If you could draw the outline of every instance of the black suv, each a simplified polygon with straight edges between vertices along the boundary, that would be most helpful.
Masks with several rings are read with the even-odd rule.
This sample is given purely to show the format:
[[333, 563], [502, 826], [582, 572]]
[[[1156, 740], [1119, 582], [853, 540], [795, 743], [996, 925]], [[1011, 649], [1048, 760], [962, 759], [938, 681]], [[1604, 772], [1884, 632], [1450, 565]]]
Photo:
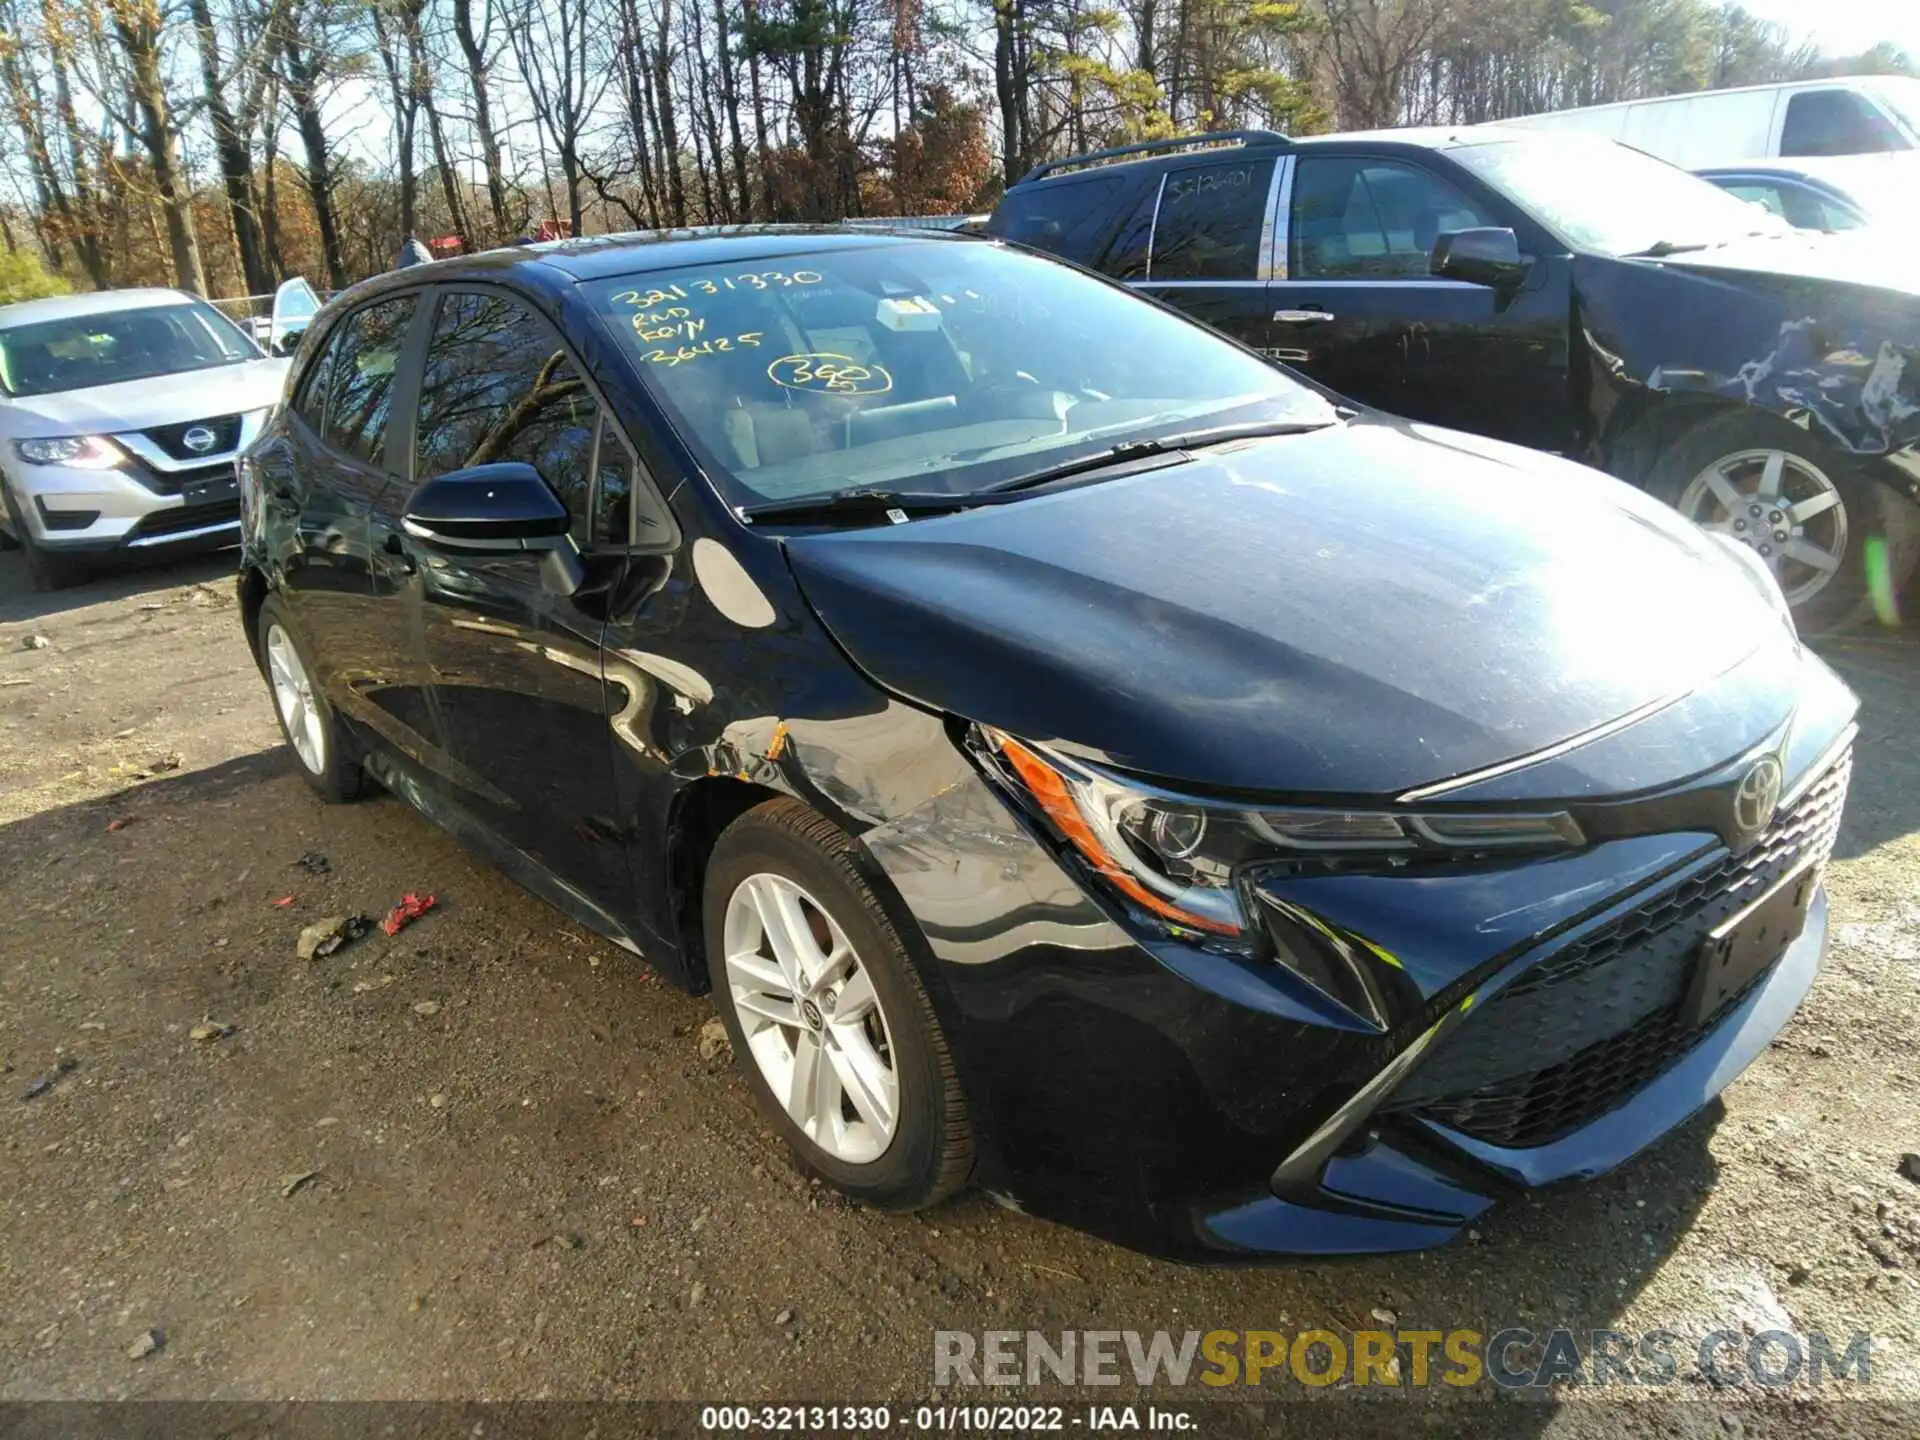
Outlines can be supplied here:
[[1751, 546], [1773, 570], [1804, 628], [1842, 622], [1874, 606], [1887, 618], [1920, 550], [1920, 367], [1920, 271], [1868, 238], [1801, 234], [1681, 170], [1614, 143], [1499, 127], [1458, 131], [1413, 129], [1298, 139], [1251, 130], [1126, 146], [1039, 167], [1006, 193], [987, 230], [1115, 276], [1357, 400], [1408, 417], [1575, 456], [1642, 485], [1700, 523]]

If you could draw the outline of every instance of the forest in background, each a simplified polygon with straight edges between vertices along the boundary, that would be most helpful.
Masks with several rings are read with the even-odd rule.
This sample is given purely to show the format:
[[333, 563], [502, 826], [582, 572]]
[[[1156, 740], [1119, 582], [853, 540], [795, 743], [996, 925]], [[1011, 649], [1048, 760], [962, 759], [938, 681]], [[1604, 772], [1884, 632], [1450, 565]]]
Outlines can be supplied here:
[[1259, 126], [1295, 133], [1409, 123], [1457, 123], [1690, 90], [1835, 74], [1916, 73], [1913, 59], [1887, 44], [1856, 56], [1827, 56], [1734, 5], [1697, 0], [600, 0], [0, 0], [0, 301], [48, 289], [173, 284], [213, 297], [262, 294], [293, 274], [331, 291], [390, 266], [405, 236], [476, 250], [561, 226], [576, 234], [682, 225], [976, 211], [1038, 161], [1100, 146], [1197, 131]]

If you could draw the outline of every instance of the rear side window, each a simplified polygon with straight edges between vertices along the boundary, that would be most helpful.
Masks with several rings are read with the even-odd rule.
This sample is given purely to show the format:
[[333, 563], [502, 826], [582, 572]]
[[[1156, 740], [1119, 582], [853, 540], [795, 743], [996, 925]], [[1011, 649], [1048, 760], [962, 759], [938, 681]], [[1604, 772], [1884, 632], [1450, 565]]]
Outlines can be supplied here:
[[317, 435], [324, 433], [326, 407], [334, 354], [340, 347], [346, 327], [340, 326], [327, 338], [324, 347], [310, 362], [297, 393], [298, 397], [293, 407]]
[[1009, 240], [1086, 263], [1094, 256], [1113, 221], [1113, 211], [1121, 201], [1127, 182], [1123, 177], [1107, 175], [1050, 184], [1040, 183], [1011, 190], [1002, 200], [989, 231]]
[[1257, 278], [1260, 267], [1260, 249], [1275, 161], [1264, 159], [1183, 168], [1167, 172], [1153, 229], [1149, 278], [1153, 280], [1244, 280]]
[[382, 462], [396, 372], [418, 297], [407, 295], [367, 305], [346, 318], [331, 341], [325, 358], [327, 401], [324, 435], [330, 445], [373, 466]]
[[1723, 188], [1736, 197], [1759, 205], [1798, 229], [1840, 230], [1857, 227], [1859, 220], [1839, 205], [1809, 189], [1786, 182], [1744, 181], [1720, 182]]
[[1484, 210], [1450, 183], [1424, 169], [1403, 163], [1354, 157], [1300, 158], [1293, 185], [1289, 230], [1290, 276], [1297, 279], [1399, 279], [1427, 277], [1434, 240], [1442, 233], [1494, 224]]
[[1891, 122], [1863, 97], [1847, 89], [1801, 91], [1790, 96], [1783, 128], [1780, 151], [1783, 156], [1810, 156], [1867, 153], [1906, 148], [1905, 142]]
[[618, 535], [595, 533], [591, 499], [599, 405], [553, 331], [526, 307], [504, 296], [453, 292], [442, 297], [422, 370], [415, 478], [420, 483], [455, 470], [501, 461], [530, 464], [568, 508], [580, 539], [625, 539], [626, 507], [610, 504], [602, 520], [623, 526]]

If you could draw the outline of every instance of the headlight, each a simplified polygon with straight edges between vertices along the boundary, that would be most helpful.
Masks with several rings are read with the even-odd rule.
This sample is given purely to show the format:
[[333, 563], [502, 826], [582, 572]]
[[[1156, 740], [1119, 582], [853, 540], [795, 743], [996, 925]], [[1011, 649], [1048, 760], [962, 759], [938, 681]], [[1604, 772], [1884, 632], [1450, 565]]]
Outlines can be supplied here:
[[1217, 801], [1180, 797], [1107, 774], [989, 727], [975, 726], [970, 735], [971, 748], [1113, 889], [1179, 937], [1241, 936], [1248, 926], [1237, 883], [1247, 866], [1298, 863], [1318, 866], [1403, 865], [1422, 858], [1467, 858], [1478, 854], [1566, 850], [1586, 843], [1577, 822], [1568, 813], [1396, 812], [1297, 807], [1251, 809]]
[[126, 453], [111, 441], [99, 436], [81, 436], [20, 440], [15, 442], [15, 449], [20, 458], [30, 463], [50, 465], [56, 464], [82, 469], [110, 469], [123, 464], [127, 458]]

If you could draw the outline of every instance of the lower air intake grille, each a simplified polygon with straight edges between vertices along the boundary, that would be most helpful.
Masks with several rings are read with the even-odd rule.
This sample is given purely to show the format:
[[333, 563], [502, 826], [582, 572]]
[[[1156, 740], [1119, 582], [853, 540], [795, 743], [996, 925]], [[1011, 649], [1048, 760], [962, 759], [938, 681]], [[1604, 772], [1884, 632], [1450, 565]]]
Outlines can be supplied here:
[[1682, 1008], [1699, 944], [1706, 933], [1756, 899], [1806, 860], [1824, 861], [1836, 839], [1850, 775], [1850, 755], [1843, 755], [1745, 855], [1724, 859], [1538, 961], [1446, 1040], [1395, 1097], [1392, 1109], [1411, 1110], [1488, 1143], [1520, 1149], [1552, 1142], [1609, 1112], [1673, 1064], [1713, 1026], [1719, 1015], [1689, 1025]]

